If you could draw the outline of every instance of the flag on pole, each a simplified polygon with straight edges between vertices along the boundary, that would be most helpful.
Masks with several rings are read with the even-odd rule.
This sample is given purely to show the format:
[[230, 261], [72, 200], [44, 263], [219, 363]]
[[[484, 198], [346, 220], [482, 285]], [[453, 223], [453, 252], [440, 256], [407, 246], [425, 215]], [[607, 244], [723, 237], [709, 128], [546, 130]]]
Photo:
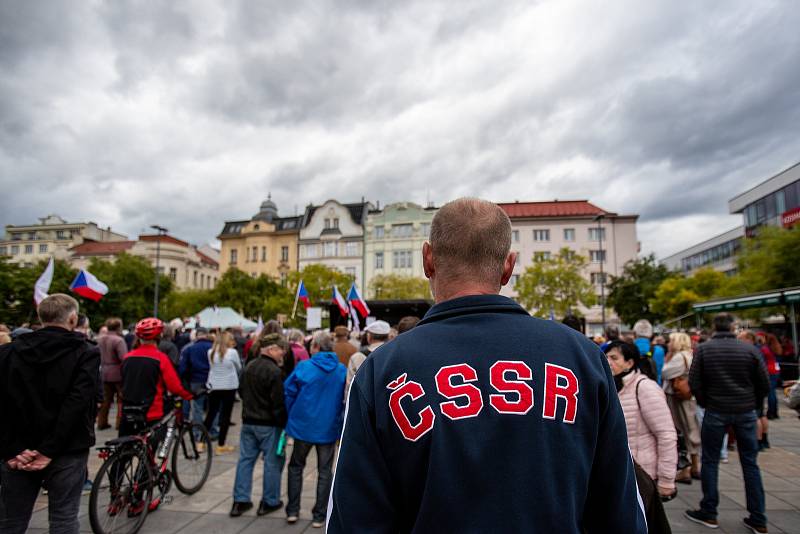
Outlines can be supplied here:
[[302, 301], [305, 309], [310, 308], [310, 301], [308, 292], [305, 287], [303, 281], [301, 280], [298, 285], [292, 313], [292, 317], [294, 317], [296, 312], [298, 301]]
[[549, 320], [554, 321], [555, 321], [555, 316], [554, 307], [551, 305], [550, 307]]
[[97, 302], [109, 291], [107, 285], [97, 279], [94, 275], [83, 269], [81, 269], [75, 279], [70, 286], [70, 290], [84, 297]]
[[260, 316], [259, 314], [257, 326], [255, 332], [255, 337], [261, 336], [260, 335], [263, 330], [264, 326], [264, 325], [261, 314]]
[[354, 307], [350, 307], [350, 314], [352, 318], [352, 330], [357, 336], [360, 335], [360, 323], [358, 313]]
[[353, 283], [348, 293], [347, 301], [365, 318], [371, 313], [366, 303], [359, 294], [357, 289], [355, 283]]
[[332, 302], [338, 305], [340, 312], [343, 317], [347, 317], [349, 313], [349, 308], [346, 301], [339, 291], [335, 285], [333, 288], [333, 293]]
[[47, 266], [36, 282], [34, 290], [34, 300], [37, 306], [48, 296], [48, 292], [52, 282], [54, 270], [54, 261], [52, 256], [51, 256]]

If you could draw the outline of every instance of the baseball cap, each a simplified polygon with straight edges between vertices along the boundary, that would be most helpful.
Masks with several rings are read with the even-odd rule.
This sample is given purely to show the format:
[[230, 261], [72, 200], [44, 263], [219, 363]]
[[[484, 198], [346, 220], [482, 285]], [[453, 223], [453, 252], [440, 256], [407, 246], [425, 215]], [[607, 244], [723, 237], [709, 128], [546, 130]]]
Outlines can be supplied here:
[[378, 320], [373, 322], [365, 328], [365, 331], [373, 334], [380, 335], [388, 335], [390, 332], [390, 326], [386, 321]]

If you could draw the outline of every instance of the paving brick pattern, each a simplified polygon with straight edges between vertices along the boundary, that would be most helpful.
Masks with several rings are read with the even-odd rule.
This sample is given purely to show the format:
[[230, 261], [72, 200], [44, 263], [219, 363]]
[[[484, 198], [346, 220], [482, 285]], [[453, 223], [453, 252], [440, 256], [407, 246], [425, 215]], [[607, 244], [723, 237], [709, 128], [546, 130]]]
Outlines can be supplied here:
[[[236, 453], [215, 457], [209, 480], [200, 492], [192, 496], [181, 495], [173, 486], [171, 503], [164, 505], [148, 516], [140, 533], [179, 534], [245, 534], [322, 532], [311, 526], [311, 508], [314, 502], [316, 483], [316, 459], [313, 451], [309, 456], [304, 480], [300, 519], [295, 525], [287, 525], [283, 509], [262, 517], [256, 517], [255, 508], [237, 519], [228, 517], [232, 501], [231, 495], [237, 458]], [[771, 449], [758, 456], [767, 495], [766, 504], [770, 532], [800, 534], [800, 422], [793, 411], [782, 408], [780, 420], [770, 422]], [[721, 493], [719, 516], [720, 528], [714, 532], [734, 534], [750, 532], [740, 521], [746, 514], [744, 488], [737, 454], [732, 451], [728, 464], [721, 464], [719, 481]], [[689, 486], [680, 484], [678, 497], [665, 506], [674, 533], [705, 533], [713, 530], [690, 522], [682, 516], [685, 509], [698, 507], [702, 495], [699, 480]], [[47, 496], [42, 496], [37, 502], [36, 509], [29, 529], [31, 533], [47, 532]], [[258, 503], [261, 489], [262, 464], [260, 460], [255, 469], [253, 502]], [[81, 512], [81, 530], [91, 532], [88, 517], [88, 497], [83, 497]], [[231, 428], [229, 444], [238, 445], [239, 424]], [[94, 454], [90, 460], [90, 475], [94, 476], [101, 462]], [[116, 437], [113, 431], [98, 432], [98, 443]], [[286, 469], [284, 469], [282, 491], [286, 503]], [[240, 422], [238, 414], [240, 406], [237, 402], [234, 420]], [[292, 454], [290, 444], [286, 455]]]

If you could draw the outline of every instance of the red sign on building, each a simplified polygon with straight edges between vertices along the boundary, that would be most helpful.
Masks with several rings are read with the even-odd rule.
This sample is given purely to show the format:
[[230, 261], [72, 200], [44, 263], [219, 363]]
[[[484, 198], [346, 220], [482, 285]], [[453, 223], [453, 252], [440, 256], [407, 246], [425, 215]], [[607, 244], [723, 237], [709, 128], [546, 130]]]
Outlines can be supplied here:
[[796, 207], [783, 213], [781, 217], [783, 227], [788, 228], [800, 223], [800, 207]]

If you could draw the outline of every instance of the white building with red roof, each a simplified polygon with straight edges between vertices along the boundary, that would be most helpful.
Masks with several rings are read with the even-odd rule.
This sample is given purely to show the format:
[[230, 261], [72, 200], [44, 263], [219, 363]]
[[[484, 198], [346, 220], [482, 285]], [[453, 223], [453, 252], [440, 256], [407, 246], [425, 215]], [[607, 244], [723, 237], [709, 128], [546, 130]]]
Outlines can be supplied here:
[[[518, 278], [536, 259], [554, 256], [565, 247], [587, 258], [589, 262], [585, 275], [594, 287], [598, 297], [596, 301], [601, 302], [601, 285], [610, 275], [617, 276], [621, 274], [625, 263], [636, 258], [640, 249], [636, 231], [637, 215], [622, 215], [602, 209], [586, 200], [499, 203], [509, 216], [512, 223], [512, 250], [519, 253], [512, 280], [502, 289], [502, 294], [516, 298], [516, 292], [513, 288]], [[602, 329], [602, 318], [600, 304], [580, 311], [586, 319], [588, 334], [600, 333]], [[606, 309], [606, 323], [617, 320], [612, 310]]]

